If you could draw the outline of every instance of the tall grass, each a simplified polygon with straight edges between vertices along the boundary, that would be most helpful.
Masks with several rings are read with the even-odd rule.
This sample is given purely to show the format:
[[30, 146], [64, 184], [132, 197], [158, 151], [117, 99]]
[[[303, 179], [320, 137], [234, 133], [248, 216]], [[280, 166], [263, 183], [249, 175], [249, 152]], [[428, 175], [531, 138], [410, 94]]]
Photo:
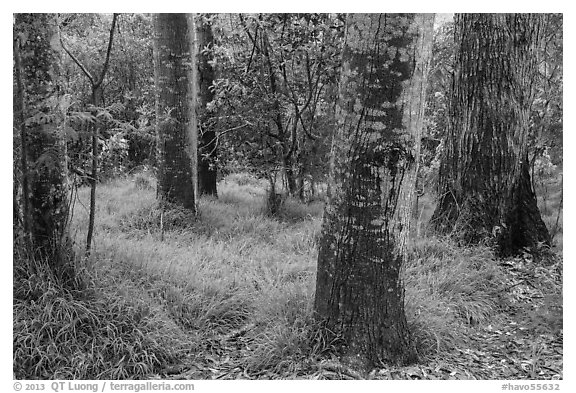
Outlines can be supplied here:
[[116, 280], [117, 275], [111, 274], [103, 279], [93, 276], [87, 270], [79, 274], [91, 282], [81, 292], [63, 286], [42, 261], [22, 259], [16, 261], [13, 310], [14, 314], [13, 339], [14, 375], [19, 379], [130, 379], [145, 378], [181, 358], [185, 343], [182, 332], [172, 325], [162, 312], [153, 308], [131, 282]]
[[[89, 290], [77, 293], [64, 290], [40, 269], [36, 275], [25, 275], [15, 280], [15, 295], [19, 291], [14, 304], [14, 346], [15, 372], [18, 378], [145, 378], [193, 352], [201, 353], [209, 340], [220, 342], [234, 332], [242, 331], [242, 348], [229, 354], [239, 366], [251, 373], [265, 371], [292, 374], [326, 355], [339, 337], [326, 341], [312, 315], [318, 239], [323, 206], [318, 201], [306, 205], [288, 197], [277, 217], [266, 215], [266, 182], [247, 175], [231, 175], [218, 184], [219, 198], [200, 198], [198, 217], [171, 205], [159, 210], [155, 195], [155, 181], [149, 174], [139, 174], [132, 178], [110, 182], [99, 187], [93, 252], [85, 267]], [[420, 353], [424, 359], [467, 342], [469, 329], [495, 318], [503, 305], [501, 297], [503, 273], [490, 251], [483, 247], [462, 249], [443, 239], [426, 238], [416, 241], [407, 256], [403, 278], [406, 286], [406, 314]], [[82, 250], [87, 217], [88, 190], [80, 190], [72, 228], [78, 250]]]
[[451, 349], [467, 341], [467, 329], [473, 325], [490, 323], [504, 306], [502, 296], [505, 280], [504, 273], [489, 249], [484, 247], [463, 248], [456, 246], [446, 239], [426, 238], [415, 241], [408, 255], [404, 274], [406, 313], [421, 354], [429, 354], [439, 351]]

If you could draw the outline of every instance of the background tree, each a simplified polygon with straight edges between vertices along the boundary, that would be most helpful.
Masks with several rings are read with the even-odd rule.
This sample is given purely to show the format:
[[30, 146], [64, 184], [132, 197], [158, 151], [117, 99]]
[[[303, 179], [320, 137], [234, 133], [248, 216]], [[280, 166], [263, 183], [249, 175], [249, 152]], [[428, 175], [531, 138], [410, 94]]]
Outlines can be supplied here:
[[553, 164], [559, 164], [562, 160], [562, 154], [563, 102], [562, 98], [563, 86], [563, 14], [548, 14], [544, 17], [542, 29], [542, 38], [539, 53], [536, 79], [535, 98], [531, 110], [529, 124], [529, 147], [532, 179], [534, 182], [534, 167], [537, 160], [543, 158], [547, 152]]
[[153, 18], [154, 32], [154, 67], [156, 90], [156, 105], [158, 148], [158, 193], [163, 200], [177, 203], [195, 212], [197, 200], [196, 192], [197, 178], [197, 127], [195, 109], [196, 94], [193, 76], [194, 59], [193, 46], [194, 27], [189, 14], [155, 14]]
[[[215, 55], [220, 77], [214, 82], [215, 96], [214, 103], [219, 109], [219, 125], [218, 138], [225, 165], [231, 168], [238, 167], [252, 170], [269, 177], [271, 191], [275, 184], [276, 174], [282, 175], [287, 190], [294, 195], [304, 196], [304, 178], [322, 181], [327, 171], [328, 153], [333, 124], [336, 81], [340, 64], [340, 51], [343, 29], [342, 15], [333, 14], [244, 14], [240, 15], [220, 15], [215, 21], [215, 32], [217, 39]], [[312, 181], [308, 185], [312, 192]]]
[[325, 211], [319, 249], [315, 304], [317, 318], [325, 322], [327, 328], [345, 340], [344, 355], [350, 359], [359, 358], [371, 365], [386, 362], [405, 364], [416, 360], [404, 313], [403, 292], [400, 275], [408, 233], [413, 200], [425, 100], [426, 76], [431, 53], [434, 15], [430, 14], [350, 14], [347, 18], [346, 37], [336, 116], [338, 123], [331, 151], [332, 160], [329, 187], [329, 198]]
[[121, 103], [124, 107], [123, 111], [114, 117], [119, 120], [130, 125], [106, 136], [101, 162], [101, 176], [114, 177], [127, 171], [155, 165], [156, 155], [155, 113], [154, 108], [155, 104], [153, 58], [152, 39], [152, 16], [144, 14], [121, 14], [118, 19], [115, 46], [114, 61], [110, 64], [108, 81], [105, 92], [105, 100], [109, 103]]
[[[113, 59], [108, 64], [108, 68], [101, 90], [102, 105], [98, 109], [101, 125], [98, 137], [98, 182], [104, 181], [134, 170], [142, 170], [155, 165], [156, 156], [153, 68], [152, 37], [152, 19], [150, 15], [136, 14], [119, 14], [117, 18], [114, 39]], [[60, 14], [60, 21], [62, 38], [68, 50], [89, 70], [95, 73], [99, 72], [104, 62], [109, 41], [112, 14]], [[65, 56], [62, 65], [62, 77], [64, 89], [71, 97], [70, 111], [86, 112], [92, 104], [91, 86], [89, 80], [79, 67], [69, 56]], [[91, 128], [77, 122], [73, 126], [75, 132], [68, 142], [68, 154], [73, 173], [89, 173], [91, 169], [92, 134]], [[87, 183], [89, 178], [80, 176], [74, 179], [81, 184]]]
[[86, 255], [89, 255], [92, 243], [94, 227], [96, 204], [96, 188], [98, 176], [98, 142], [102, 124], [98, 117], [103, 114], [99, 109], [103, 106], [103, 83], [109, 66], [110, 56], [112, 51], [115, 28], [118, 14], [114, 14], [112, 18], [111, 24], [105, 57], [99, 73], [94, 74], [69, 50], [60, 36], [60, 42], [65, 51], [78, 66], [89, 81], [91, 89], [90, 110], [95, 120], [91, 125], [91, 172], [89, 176], [89, 180], [91, 187], [89, 220], [86, 244]]
[[71, 255], [67, 224], [69, 210], [66, 185], [64, 147], [59, 118], [57, 112], [60, 103], [58, 78], [60, 55], [54, 42], [58, 39], [56, 17], [52, 14], [16, 14], [14, 26], [15, 50], [15, 71], [16, 81], [14, 115], [21, 136], [22, 172], [23, 219], [25, 232], [29, 232], [33, 253], [47, 261], [58, 276], [70, 278], [72, 273], [70, 261]]
[[198, 46], [196, 54], [198, 93], [197, 114], [199, 129], [198, 184], [199, 194], [217, 195], [217, 147], [218, 149], [215, 128], [216, 127], [212, 102], [214, 95], [213, 87], [212, 85], [215, 78], [215, 71], [213, 67], [213, 61], [214, 39], [212, 32], [211, 21], [214, 15], [208, 14], [200, 14], [195, 19], [196, 46]]
[[549, 243], [550, 239], [546, 227], [541, 218], [530, 179], [527, 143], [530, 109], [535, 97], [538, 46], [542, 32], [543, 15], [527, 14], [458, 14], [455, 19], [456, 54], [453, 89], [451, 94], [449, 127], [444, 141], [445, 149], [439, 176], [439, 202], [432, 218], [432, 226], [441, 233], [450, 233], [465, 243], [478, 243], [492, 238], [501, 255], [508, 255], [527, 247], [536, 248], [539, 243]]

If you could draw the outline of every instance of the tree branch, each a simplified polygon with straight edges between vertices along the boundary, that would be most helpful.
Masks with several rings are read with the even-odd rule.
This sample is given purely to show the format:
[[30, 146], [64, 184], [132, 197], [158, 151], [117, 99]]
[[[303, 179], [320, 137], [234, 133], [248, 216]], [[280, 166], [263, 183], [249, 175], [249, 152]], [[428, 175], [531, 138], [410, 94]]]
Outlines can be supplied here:
[[61, 45], [64, 50], [70, 57], [78, 66], [87, 77], [92, 85], [94, 85], [94, 79], [92, 75], [88, 70], [80, 61], [66, 46], [63, 39], [62, 34], [60, 27], [60, 24], [58, 24], [58, 31], [60, 42]]
[[115, 13], [113, 15], [112, 23], [109, 36], [109, 40], [108, 45], [106, 57], [101, 73], [98, 80], [96, 81], [95, 86], [96, 88], [100, 86], [103, 81], [109, 65], [109, 63], [111, 52], [113, 41], [115, 28], [118, 15], [119, 14]]

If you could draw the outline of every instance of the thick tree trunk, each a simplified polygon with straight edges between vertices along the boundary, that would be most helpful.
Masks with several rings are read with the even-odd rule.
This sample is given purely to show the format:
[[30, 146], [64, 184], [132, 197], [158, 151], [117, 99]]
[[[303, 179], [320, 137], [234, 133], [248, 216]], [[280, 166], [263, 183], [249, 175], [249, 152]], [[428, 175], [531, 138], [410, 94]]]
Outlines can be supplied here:
[[536, 70], [536, 56], [542, 16], [533, 14], [462, 14], [456, 16], [455, 37], [457, 48], [449, 127], [445, 141], [445, 154], [441, 164], [439, 180], [439, 202], [431, 221], [432, 227], [441, 233], [449, 233], [466, 245], [491, 241], [502, 256], [513, 254], [526, 247], [536, 248], [539, 242], [550, 243], [549, 235], [539, 213], [528, 170], [527, 143], [528, 123], [531, 105], [533, 101]]
[[424, 109], [426, 76], [430, 57], [433, 31], [433, 14], [350, 14], [347, 19], [346, 41], [343, 54], [343, 64], [337, 108], [337, 129], [333, 140], [328, 202], [326, 207], [319, 249], [315, 304], [316, 317], [325, 323], [327, 328], [344, 339], [343, 355], [350, 360], [359, 360], [366, 365], [385, 363], [406, 364], [416, 360], [404, 312], [404, 291], [400, 276], [409, 231]]
[[26, 98], [23, 104], [27, 112], [27, 117], [34, 117], [38, 120], [30, 121], [23, 136], [25, 141], [29, 171], [23, 174], [29, 181], [29, 212], [30, 218], [29, 229], [33, 249], [38, 257], [47, 259], [55, 273], [62, 277], [70, 278], [72, 273], [69, 261], [71, 254], [67, 225], [68, 204], [65, 180], [64, 153], [63, 146], [58, 130], [57, 116], [49, 116], [51, 109], [49, 100], [57, 99], [58, 90], [56, 77], [59, 69], [59, 55], [50, 44], [56, 34], [56, 22], [52, 14], [17, 14], [15, 24], [20, 31], [25, 32], [27, 39], [21, 43], [21, 69], [26, 91]]
[[194, 59], [193, 48], [193, 25], [190, 14], [154, 14], [154, 63], [156, 90], [156, 101], [159, 175], [158, 180], [158, 191], [161, 199], [180, 204], [196, 213], [197, 195], [197, 126], [194, 102], [196, 94], [193, 76]]
[[210, 89], [215, 77], [215, 73], [211, 63], [213, 56], [212, 52], [214, 45], [214, 41], [210, 20], [209, 22], [210, 14], [202, 14], [197, 16], [196, 21], [196, 27], [197, 63], [198, 102], [197, 111], [198, 121], [200, 130], [198, 167], [199, 191], [202, 194], [217, 196], [217, 169], [216, 165], [218, 154], [213, 112], [208, 109], [207, 104], [213, 100], [214, 96], [214, 92]]

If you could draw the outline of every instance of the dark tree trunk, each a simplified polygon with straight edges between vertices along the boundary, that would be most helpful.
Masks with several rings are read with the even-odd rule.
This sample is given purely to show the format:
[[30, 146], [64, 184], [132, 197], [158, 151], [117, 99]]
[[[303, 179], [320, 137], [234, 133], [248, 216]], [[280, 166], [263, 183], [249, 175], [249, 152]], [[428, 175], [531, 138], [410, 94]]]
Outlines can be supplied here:
[[300, 201], [304, 202], [306, 198], [305, 187], [305, 175], [303, 169], [301, 169], [298, 177], [297, 178], [298, 197]]
[[288, 189], [288, 193], [293, 196], [297, 196], [297, 177], [294, 168], [294, 164], [292, 158], [289, 156], [284, 156], [284, 170], [286, 178], [286, 182]]
[[26, 89], [25, 99], [23, 105], [26, 109], [26, 116], [37, 118], [30, 121], [25, 130], [24, 137], [29, 167], [28, 173], [22, 174], [29, 179], [29, 213], [30, 217], [29, 230], [33, 249], [40, 258], [48, 260], [54, 272], [61, 276], [65, 273], [69, 278], [72, 271], [68, 262], [71, 254], [67, 225], [68, 203], [65, 175], [63, 142], [58, 131], [58, 116], [50, 116], [53, 109], [49, 101], [57, 99], [58, 89], [56, 77], [59, 71], [59, 55], [50, 44], [57, 32], [54, 15], [46, 14], [17, 14], [15, 24], [21, 32], [25, 32], [26, 38], [21, 44], [21, 73]]
[[[98, 138], [100, 130], [100, 126], [97, 121], [95, 124], [91, 124], [92, 129], [91, 144], [91, 173], [89, 183], [90, 181], [90, 200], [89, 219], [87, 235], [85, 255], [88, 256], [91, 250], [93, 236], [95, 223], [96, 197], [96, 192], [98, 176]], [[91, 100], [93, 105], [97, 107], [101, 105], [103, 100], [102, 86], [101, 84], [97, 86], [92, 86]], [[97, 111], [93, 109], [92, 114], [96, 118]]]
[[154, 63], [156, 90], [156, 101], [159, 173], [158, 178], [158, 191], [161, 199], [179, 204], [196, 212], [197, 198], [196, 194], [197, 180], [197, 127], [194, 101], [196, 94], [193, 76], [194, 59], [193, 48], [193, 25], [190, 14], [154, 14]]
[[213, 112], [206, 105], [214, 99], [214, 92], [210, 89], [215, 77], [215, 73], [211, 63], [213, 56], [214, 41], [210, 19], [211, 14], [200, 14], [196, 19], [196, 41], [198, 46], [197, 53], [197, 66], [198, 100], [197, 113], [200, 133], [199, 144], [198, 172], [199, 186], [198, 184], [200, 194], [217, 196], [217, 166], [216, 166], [218, 154]]
[[457, 47], [449, 126], [445, 141], [445, 154], [440, 167], [439, 186], [440, 199], [431, 221], [432, 227], [440, 233], [451, 234], [463, 244], [475, 244], [488, 241], [493, 243], [501, 256], [514, 254], [525, 247], [536, 248], [539, 242], [550, 243], [550, 237], [540, 215], [530, 180], [527, 144], [528, 122], [535, 89], [537, 45], [541, 34], [541, 15], [531, 14], [458, 14], [455, 19], [455, 39]]
[[425, 82], [430, 57], [433, 31], [433, 14], [350, 14], [347, 19], [346, 40], [343, 55], [343, 64], [337, 108], [337, 127], [332, 146], [328, 201], [325, 211], [319, 250], [315, 305], [316, 317], [325, 323], [327, 328], [345, 340], [342, 353], [348, 361], [360, 360], [364, 365], [375, 365], [383, 363], [406, 364], [417, 360], [408, 329], [404, 309], [404, 290], [401, 280], [401, 270], [406, 248], [413, 200], [425, 100]]

